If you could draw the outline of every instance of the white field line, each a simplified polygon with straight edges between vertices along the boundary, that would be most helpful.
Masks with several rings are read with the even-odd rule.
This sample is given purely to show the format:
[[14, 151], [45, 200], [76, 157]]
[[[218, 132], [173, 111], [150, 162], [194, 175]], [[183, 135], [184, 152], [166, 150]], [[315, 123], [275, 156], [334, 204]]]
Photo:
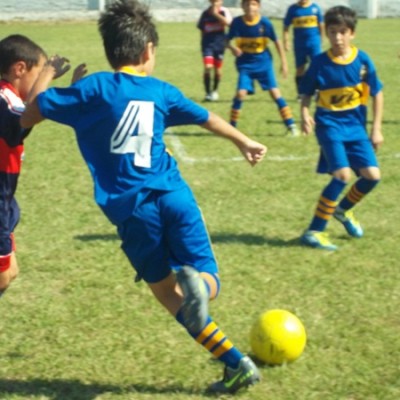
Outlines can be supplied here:
[[[244, 161], [244, 158], [240, 156], [227, 158], [213, 157], [192, 157], [188, 155], [180, 139], [175, 135], [168, 131], [167, 140], [174, 156], [176, 156], [181, 162], [190, 164], [199, 163], [214, 163], [235, 162], [239, 162]], [[266, 161], [285, 162], [298, 161], [311, 160], [315, 161], [317, 158], [317, 154], [313, 155], [298, 156], [292, 155], [266, 155]], [[379, 156], [379, 159], [400, 159], [400, 153], [393, 153], [395, 154]]]

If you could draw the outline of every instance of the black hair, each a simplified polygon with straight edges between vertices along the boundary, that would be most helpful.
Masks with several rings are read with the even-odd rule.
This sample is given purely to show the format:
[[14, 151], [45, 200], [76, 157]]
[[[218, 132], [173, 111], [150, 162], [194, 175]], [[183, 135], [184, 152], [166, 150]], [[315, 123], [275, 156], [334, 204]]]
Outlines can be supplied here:
[[4, 74], [8, 73], [12, 65], [20, 61], [24, 61], [26, 64], [29, 71], [34, 66], [38, 65], [41, 56], [47, 58], [47, 56], [43, 49], [27, 37], [18, 34], [14, 34], [6, 37], [0, 41], [0, 74]]
[[348, 7], [342, 6], [336, 6], [329, 9], [325, 14], [324, 19], [325, 27], [332, 25], [343, 25], [350, 29], [350, 30], [354, 32], [356, 27], [357, 21], [357, 17], [356, 12], [352, 9]]
[[118, 0], [108, 5], [105, 12], [102, 13], [98, 22], [98, 27], [103, 40], [103, 44], [107, 58], [111, 66], [115, 69], [131, 64], [139, 64], [141, 56], [146, 49], [148, 43], [152, 42], [154, 46], [158, 46], [158, 35], [147, 6], [142, 4], [136, 0]]

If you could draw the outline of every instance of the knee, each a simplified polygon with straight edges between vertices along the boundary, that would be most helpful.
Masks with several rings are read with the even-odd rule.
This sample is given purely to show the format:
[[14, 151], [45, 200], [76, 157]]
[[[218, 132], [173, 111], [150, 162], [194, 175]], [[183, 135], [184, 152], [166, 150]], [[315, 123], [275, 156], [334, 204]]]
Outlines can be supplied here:
[[209, 296], [210, 300], [213, 300], [217, 298], [219, 294], [220, 290], [220, 285], [221, 287], [219, 276], [217, 273], [210, 273], [202, 272], [201, 275], [207, 286], [207, 288], [209, 292]]
[[379, 168], [375, 167], [371, 167], [371, 168], [362, 169], [360, 172], [360, 175], [364, 178], [370, 180], [376, 181], [380, 181], [381, 179], [381, 173]]
[[346, 183], [347, 183], [351, 180], [352, 176], [351, 171], [349, 168], [345, 168], [341, 169], [333, 172], [335, 173], [331, 174], [337, 179]]
[[236, 95], [236, 99], [237, 99], [241, 101], [243, 101], [245, 98], [247, 94], [247, 92], [243, 90], [239, 90]]

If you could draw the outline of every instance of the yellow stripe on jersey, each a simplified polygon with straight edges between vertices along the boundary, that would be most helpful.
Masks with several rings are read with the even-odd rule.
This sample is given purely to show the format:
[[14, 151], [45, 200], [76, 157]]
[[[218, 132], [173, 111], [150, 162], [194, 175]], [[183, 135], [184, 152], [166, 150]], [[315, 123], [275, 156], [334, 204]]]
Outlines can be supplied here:
[[294, 28], [306, 28], [317, 27], [318, 25], [318, 21], [317, 16], [313, 15], [311, 16], [304, 16], [296, 17], [294, 18], [292, 23]]
[[268, 46], [268, 38], [266, 37], [238, 37], [240, 38], [236, 38], [236, 46], [241, 49], [244, 53], [247, 53], [256, 54], [264, 52], [265, 50]]
[[333, 111], [344, 111], [357, 108], [361, 105], [367, 105], [370, 91], [368, 85], [364, 82], [357, 85], [350, 87], [345, 87], [322, 90], [319, 93], [319, 98], [317, 104], [317, 106]]

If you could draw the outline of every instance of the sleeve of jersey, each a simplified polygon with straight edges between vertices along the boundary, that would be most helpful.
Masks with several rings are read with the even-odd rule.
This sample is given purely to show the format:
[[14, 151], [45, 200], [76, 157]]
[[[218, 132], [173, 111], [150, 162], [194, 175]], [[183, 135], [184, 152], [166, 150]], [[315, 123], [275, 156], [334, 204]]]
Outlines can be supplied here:
[[39, 94], [37, 99], [39, 108], [42, 116], [53, 121], [70, 126], [74, 126], [81, 111], [82, 104], [84, 103], [84, 99], [82, 97], [82, 92], [77, 85], [74, 85], [66, 88], [51, 88], [40, 94]]
[[14, 146], [19, 144], [24, 137], [25, 130], [21, 129], [20, 124], [20, 114], [10, 112], [9, 108], [6, 102], [0, 97], [0, 116], [1, 114], [0, 123], [0, 137], [6, 140], [7, 144]]
[[284, 27], [287, 28], [291, 25], [292, 18], [291, 17], [291, 8], [288, 9], [283, 21]]
[[227, 34], [227, 38], [228, 40], [232, 40], [233, 38], [238, 36], [236, 32], [237, 22], [237, 18], [234, 18], [230, 26]]
[[318, 5], [318, 21], [319, 23], [323, 23], [324, 21], [324, 19], [322, 11], [320, 7]]
[[166, 86], [166, 90], [165, 97], [168, 102], [168, 115], [166, 119], [166, 127], [182, 125], [200, 125], [208, 121], [209, 115], [209, 111], [184, 96], [178, 89], [173, 86]]
[[265, 36], [266, 36], [272, 40], [274, 42], [276, 42], [278, 39], [276, 35], [275, 30], [272, 24], [269, 20], [265, 19], [264, 22], [266, 34]]
[[370, 95], [374, 97], [375, 96], [382, 90], [383, 86], [382, 82], [379, 79], [374, 65], [371, 59], [367, 56], [366, 55], [368, 73], [366, 79], [367, 83], [370, 88]]

